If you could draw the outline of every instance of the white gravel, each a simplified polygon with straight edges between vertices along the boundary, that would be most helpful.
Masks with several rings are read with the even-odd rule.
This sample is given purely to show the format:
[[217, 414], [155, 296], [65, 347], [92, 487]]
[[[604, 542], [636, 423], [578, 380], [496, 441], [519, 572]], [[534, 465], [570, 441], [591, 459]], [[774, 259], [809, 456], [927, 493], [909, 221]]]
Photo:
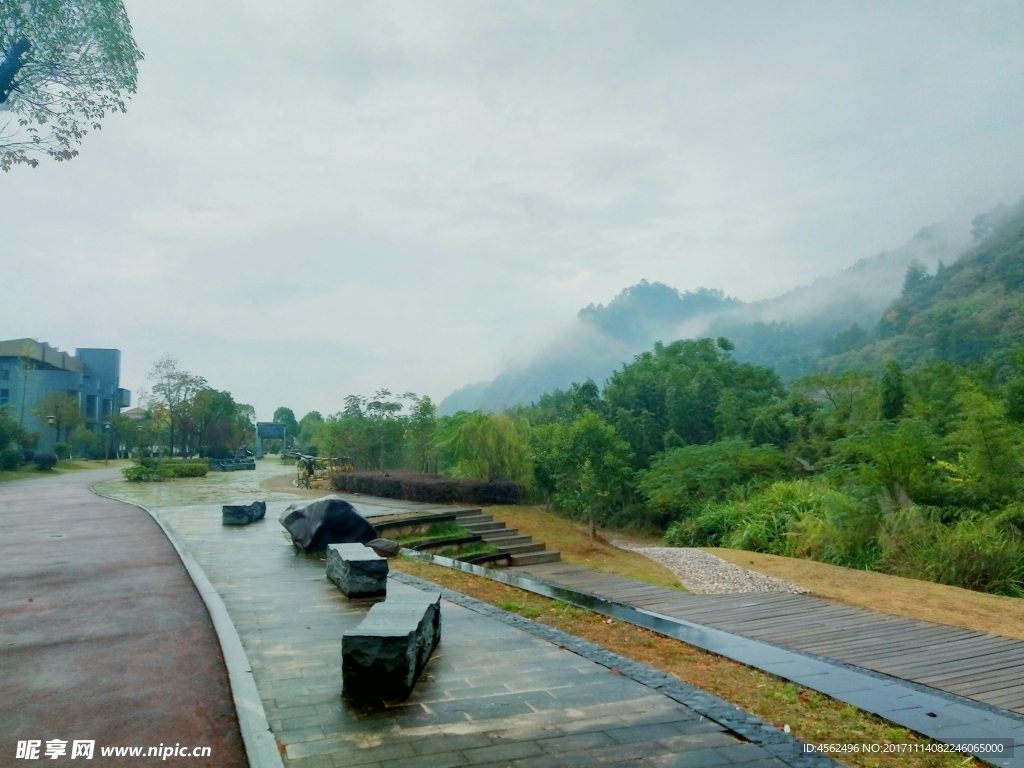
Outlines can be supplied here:
[[766, 576], [732, 564], [714, 555], [695, 548], [659, 547], [648, 547], [636, 546], [624, 541], [612, 541], [615, 546], [641, 554], [668, 567], [689, 591], [696, 594], [728, 594], [758, 592], [781, 592], [801, 594], [809, 591], [777, 578]]

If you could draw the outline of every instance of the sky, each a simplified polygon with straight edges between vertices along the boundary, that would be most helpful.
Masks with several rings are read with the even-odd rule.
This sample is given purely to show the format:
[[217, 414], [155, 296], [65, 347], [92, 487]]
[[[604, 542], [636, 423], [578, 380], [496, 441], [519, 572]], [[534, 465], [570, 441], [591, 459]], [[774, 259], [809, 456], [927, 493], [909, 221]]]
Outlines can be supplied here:
[[343, 0], [125, 0], [144, 58], [128, 113], [110, 116], [82, 142], [80, 158], [0, 174], [0, 338], [33, 337], [63, 348], [112, 347], [122, 349], [122, 385], [138, 394], [154, 361], [166, 354], [270, 420], [276, 406], [335, 413], [346, 395], [412, 391], [438, 399], [540, 349], [590, 303], [602, 303], [644, 278], [687, 290], [710, 286], [747, 301], [770, 297], [904, 243], [922, 227], [943, 220], [967, 225], [973, 214], [1024, 195], [1024, 4], [1017, 2], [682, 2], [678, 1], [362, 2]]

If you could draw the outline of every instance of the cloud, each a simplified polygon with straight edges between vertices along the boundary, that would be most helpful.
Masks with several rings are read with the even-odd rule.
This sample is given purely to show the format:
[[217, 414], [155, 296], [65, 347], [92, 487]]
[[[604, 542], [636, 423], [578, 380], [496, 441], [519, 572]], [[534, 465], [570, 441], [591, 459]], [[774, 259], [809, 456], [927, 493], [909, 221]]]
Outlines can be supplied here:
[[[442, 396], [466, 382], [493, 377], [508, 360], [545, 345], [586, 303], [606, 301], [644, 277], [687, 289], [715, 287], [747, 300], [769, 297], [905, 241], [924, 225], [953, 216], [964, 218], [1024, 192], [1024, 88], [1024, 7], [1010, 3], [828, 4], [536, 2], [514, 4], [233, 0], [222, 2], [128, 0], [127, 8], [146, 58], [128, 114], [111, 116], [71, 163], [19, 170], [0, 179], [4, 229], [0, 336], [36, 335], [63, 346], [117, 346], [123, 350], [126, 384], [140, 384], [150, 363], [166, 351], [267, 415], [278, 405], [333, 411], [347, 394], [385, 386]], [[250, 359], [271, 365], [275, 375], [254, 375]]]

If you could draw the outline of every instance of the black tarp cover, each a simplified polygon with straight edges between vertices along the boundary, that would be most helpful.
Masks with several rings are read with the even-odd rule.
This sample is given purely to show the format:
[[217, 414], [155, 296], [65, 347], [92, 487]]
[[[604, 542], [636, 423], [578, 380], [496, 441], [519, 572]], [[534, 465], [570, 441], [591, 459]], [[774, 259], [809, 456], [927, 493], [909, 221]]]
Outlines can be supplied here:
[[287, 507], [280, 517], [280, 522], [292, 536], [293, 544], [305, 551], [324, 551], [329, 543], [366, 543], [377, 538], [377, 533], [371, 524], [357, 512], [350, 503], [335, 495], [306, 502], [297, 502]]

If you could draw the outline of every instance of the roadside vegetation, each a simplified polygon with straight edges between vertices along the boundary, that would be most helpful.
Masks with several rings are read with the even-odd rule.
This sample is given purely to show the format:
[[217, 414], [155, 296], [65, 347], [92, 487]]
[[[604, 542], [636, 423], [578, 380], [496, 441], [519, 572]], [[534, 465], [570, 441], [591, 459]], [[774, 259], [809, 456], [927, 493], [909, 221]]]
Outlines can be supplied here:
[[464, 413], [438, 418], [429, 399], [378, 391], [376, 399], [349, 398], [346, 411], [324, 418], [313, 412], [296, 424], [301, 449], [344, 458], [358, 468], [383, 473], [398, 468], [420, 473], [423, 480], [448, 476], [517, 486], [520, 497], [592, 528], [619, 528], [661, 537], [672, 546], [723, 547], [811, 560], [1010, 596], [1021, 596], [1024, 567], [1024, 413], [1024, 351], [1000, 371], [935, 360], [906, 370], [894, 359], [877, 370], [810, 376], [785, 385], [771, 369], [735, 362], [728, 338], [659, 343], [611, 376], [602, 391], [590, 381], [542, 396], [536, 404], [500, 414]]

